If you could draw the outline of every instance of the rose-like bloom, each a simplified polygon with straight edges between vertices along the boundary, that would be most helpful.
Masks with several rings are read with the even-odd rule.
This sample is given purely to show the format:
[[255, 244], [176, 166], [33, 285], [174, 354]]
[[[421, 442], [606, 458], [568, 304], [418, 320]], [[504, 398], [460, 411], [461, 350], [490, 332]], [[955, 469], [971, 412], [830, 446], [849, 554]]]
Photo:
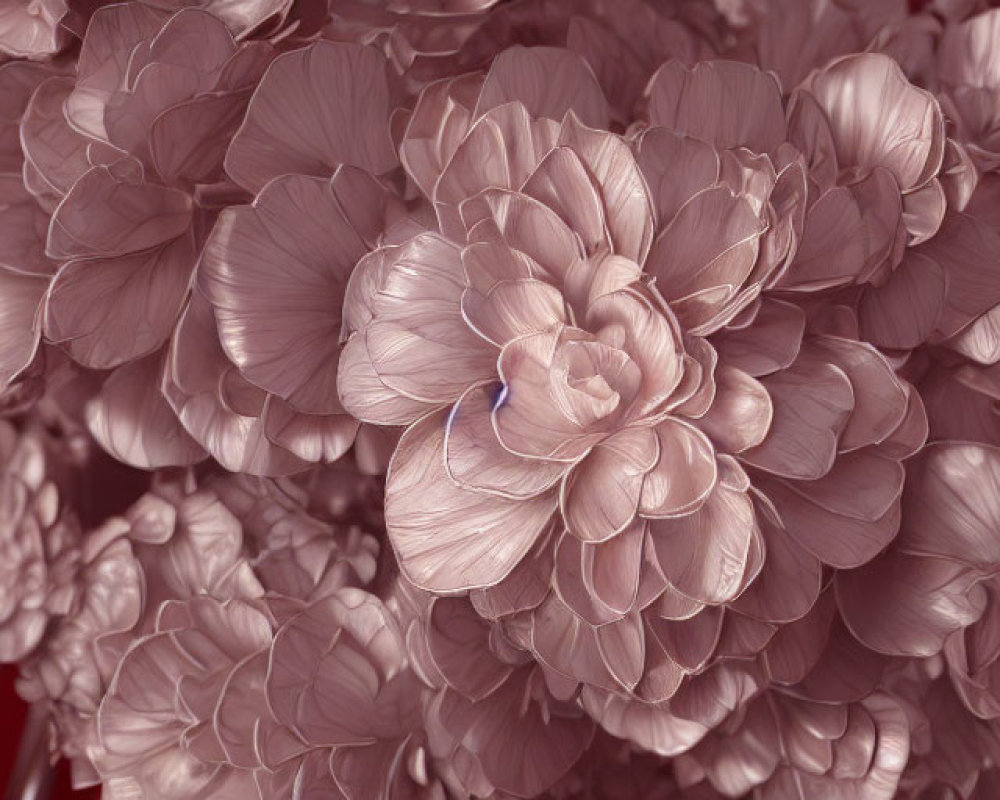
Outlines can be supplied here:
[[[483, 617], [512, 620], [512, 638], [546, 666], [549, 680], [569, 696], [582, 681], [587, 708], [612, 732], [662, 753], [677, 752], [703, 736], [710, 720], [699, 703], [726, 684], [727, 712], [761, 687], [756, 674], [715, 661], [754, 657], [778, 627], [806, 615], [818, 598], [824, 566], [854, 568], [874, 557], [897, 533], [904, 458], [922, 445], [927, 428], [919, 398], [873, 347], [811, 325], [795, 300], [863, 279], [862, 255], [849, 265], [805, 248], [809, 230], [803, 160], [789, 143], [781, 96], [774, 79], [748, 66], [726, 62], [664, 66], [650, 86], [650, 127], [634, 146], [607, 132], [608, 109], [590, 71], [563, 50], [514, 48], [498, 58], [489, 72], [434, 85], [423, 94], [400, 145], [404, 166], [434, 203], [439, 228], [364, 257], [352, 276], [344, 308], [349, 339], [341, 357], [339, 384], [344, 406], [367, 423], [407, 426], [390, 467], [386, 500], [387, 527], [403, 572], [420, 587], [437, 592], [467, 591]], [[544, 73], [555, 77], [542, 87], [530, 77]], [[711, 676], [684, 686], [686, 675]]]
[[[168, 601], [158, 611], [155, 630], [134, 643], [123, 657], [98, 710], [96, 723], [101, 747], [92, 749], [95, 765], [108, 790], [114, 795], [165, 798], [243, 798], [259, 796], [251, 770], [242, 766], [241, 757], [251, 738], [255, 721], [262, 737], [268, 735], [267, 711], [258, 686], [248, 674], [257, 655], [265, 655], [273, 637], [269, 617], [245, 602], [234, 600], [223, 603], [203, 595], [184, 602]], [[234, 725], [240, 736], [231, 743], [228, 737]], [[247, 712], [264, 717], [257, 721]]]
[[343, 294], [353, 264], [380, 240], [384, 228], [403, 212], [398, 200], [372, 176], [392, 170], [397, 163], [388, 131], [389, 93], [384, 59], [373, 49], [350, 44], [320, 43], [279, 57], [268, 70], [226, 155], [226, 171], [238, 184], [257, 195], [253, 205], [225, 209], [205, 245], [195, 291], [177, 327], [167, 359], [164, 392], [187, 431], [228, 470], [278, 476], [339, 458], [352, 444], [359, 424], [343, 410], [335, 390]]
[[36, 429], [19, 432], [6, 421], [0, 421], [0, 534], [2, 578], [0, 582], [0, 662], [16, 662], [31, 653], [39, 644], [52, 618], [68, 613], [75, 600], [74, 575], [81, 533], [77, 518], [71, 509], [64, 507], [59, 488], [50, 475], [49, 460], [56, 460], [64, 455], [47, 446], [45, 431]]
[[134, 638], [152, 631], [161, 602], [211, 595], [221, 600], [254, 598], [264, 594], [244, 553], [241, 526], [215, 493], [164, 481], [153, 491], [142, 496], [120, 516], [110, 517], [83, 538], [71, 576], [75, 590], [72, 604], [50, 630], [41, 649], [23, 666], [18, 691], [29, 701], [47, 703], [53, 717], [61, 750], [73, 760], [74, 782], [78, 787], [96, 782], [91, 763], [97, 735], [93, 718], [121, 658]]
[[[430, 751], [448, 766], [462, 796], [491, 797], [536, 797], [550, 788], [576, 763], [593, 738], [594, 725], [575, 704], [554, 699], [545, 688], [545, 677], [530, 655], [505, 643], [502, 632], [481, 619], [467, 599], [418, 597], [410, 601], [422, 606], [418, 619], [410, 622], [407, 637], [415, 667], [435, 693], [425, 712]], [[405, 587], [402, 592], [412, 595], [413, 590]]]

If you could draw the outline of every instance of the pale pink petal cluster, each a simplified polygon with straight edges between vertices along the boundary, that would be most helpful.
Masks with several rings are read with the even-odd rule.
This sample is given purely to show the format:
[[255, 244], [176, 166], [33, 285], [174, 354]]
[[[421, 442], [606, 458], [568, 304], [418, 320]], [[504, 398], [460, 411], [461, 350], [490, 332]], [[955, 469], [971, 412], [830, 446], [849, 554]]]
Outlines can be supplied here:
[[114, 800], [213, 798], [280, 800], [643, 799], [989, 800], [1000, 788], [1000, 10], [979, 0], [34, 0], [0, 7], [0, 661], [19, 664], [17, 691], [50, 730], [50, 754], [27, 742], [12, 798], [61, 755], [72, 763], [72, 783]]

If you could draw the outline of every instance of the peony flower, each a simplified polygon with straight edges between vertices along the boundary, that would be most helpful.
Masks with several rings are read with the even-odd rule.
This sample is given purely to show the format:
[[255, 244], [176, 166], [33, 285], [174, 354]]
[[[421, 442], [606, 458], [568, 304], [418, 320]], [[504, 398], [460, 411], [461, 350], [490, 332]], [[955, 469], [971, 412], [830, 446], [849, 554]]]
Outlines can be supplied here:
[[[803, 163], [789, 144], [781, 97], [773, 78], [729, 61], [663, 67], [649, 86], [651, 128], [630, 144], [607, 132], [608, 109], [590, 71], [564, 51], [512, 49], [497, 59], [489, 73], [428, 87], [400, 144], [405, 168], [434, 203], [439, 228], [376, 251], [359, 262], [348, 288], [339, 384], [343, 405], [366, 423], [407, 426], [390, 466], [386, 494], [386, 525], [403, 573], [420, 587], [443, 594], [471, 590], [474, 606], [487, 619], [511, 618], [516, 644], [534, 653], [562, 696], [583, 682], [585, 706], [610, 731], [665, 755], [689, 747], [710, 728], [697, 700], [728, 684], [727, 713], [761, 688], [755, 675], [714, 661], [757, 655], [779, 625], [802, 618], [818, 598], [823, 565], [851, 569], [873, 558], [896, 534], [904, 473], [899, 461], [920, 447], [927, 432], [919, 399], [874, 347], [811, 327], [795, 301], [860, 278], [810, 254]], [[704, 674], [674, 702], [694, 717], [669, 709], [687, 676]], [[543, 72], [559, 78], [541, 87], [527, 76]]]
[[[335, 391], [342, 300], [348, 276], [358, 258], [377, 243], [385, 226], [402, 213], [398, 201], [374, 176], [391, 170], [396, 162], [388, 131], [389, 95], [383, 59], [372, 49], [346, 44], [321, 43], [279, 57], [267, 72], [226, 155], [226, 171], [238, 184], [257, 194], [253, 204], [223, 211], [205, 246], [195, 290], [172, 339], [164, 381], [165, 395], [188, 432], [226, 468], [255, 474], [280, 475], [339, 458], [353, 443], [359, 424], [343, 410]], [[287, 119], [310, 119], [309, 127], [291, 127]], [[332, 93], [324, 81], [339, 80]]]
[[184, 602], [169, 601], [160, 608], [154, 631], [135, 642], [124, 656], [101, 703], [96, 720], [100, 746], [91, 750], [94, 763], [109, 792], [143, 797], [178, 798], [231, 798], [255, 796], [256, 789], [252, 771], [241, 767], [237, 754], [230, 755], [225, 746], [229, 724], [242, 724], [252, 731], [253, 720], [246, 720], [245, 710], [267, 714], [258, 692], [252, 697], [244, 696], [257, 687], [243, 678], [257, 654], [266, 654], [273, 633], [268, 618], [252, 606], [236, 600], [221, 602], [208, 597], [197, 597]]

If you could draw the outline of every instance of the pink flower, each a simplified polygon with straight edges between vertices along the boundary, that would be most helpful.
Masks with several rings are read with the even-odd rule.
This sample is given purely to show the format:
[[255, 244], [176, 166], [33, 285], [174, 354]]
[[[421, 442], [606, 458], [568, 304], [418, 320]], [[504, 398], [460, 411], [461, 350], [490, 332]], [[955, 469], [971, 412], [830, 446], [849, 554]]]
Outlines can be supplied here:
[[[760, 687], [756, 677], [722, 666], [711, 679], [697, 678], [720, 658], [757, 655], [779, 626], [807, 615], [819, 595], [823, 565], [850, 569], [871, 560], [897, 533], [904, 458], [922, 445], [927, 430], [918, 396], [872, 346], [809, 326], [796, 300], [863, 278], [860, 261], [838, 275], [842, 262], [808, 256], [804, 164], [790, 145], [780, 93], [773, 79], [747, 66], [725, 62], [664, 66], [649, 87], [651, 127], [633, 144], [583, 123], [607, 127], [608, 109], [590, 71], [563, 50], [515, 48], [498, 57], [490, 72], [428, 87], [400, 144], [405, 167], [434, 203], [439, 228], [364, 257], [352, 276], [345, 305], [349, 338], [342, 355], [338, 382], [345, 407], [367, 423], [407, 426], [390, 467], [386, 499], [387, 529], [405, 575], [424, 589], [444, 593], [468, 590], [481, 616], [511, 622], [514, 640], [547, 667], [547, 678], [568, 696], [583, 682], [586, 708], [610, 731], [663, 754], [689, 748], [713, 723], [697, 702], [725, 680], [733, 690], [730, 710]], [[531, 78], [543, 73], [556, 77], [543, 85]]]
[[224, 603], [204, 596], [184, 602], [168, 602], [159, 609], [155, 630], [134, 643], [122, 659], [96, 716], [100, 747], [93, 748], [93, 760], [102, 780], [115, 791], [167, 798], [247, 797], [256, 791], [252, 771], [242, 767], [238, 754], [226, 750], [228, 725], [244, 723], [246, 710], [267, 713], [259, 698], [245, 696], [257, 687], [243, 679], [257, 654], [266, 654], [273, 633], [268, 618], [250, 605], [235, 600]]
[[[222, 181], [222, 159], [226, 143], [238, 125], [247, 100], [271, 53], [263, 44], [237, 45], [222, 21], [205, 12], [190, 8], [173, 15], [135, 2], [103, 8], [94, 15], [83, 44], [77, 77], [49, 81], [36, 92], [22, 126], [26, 156], [38, 178], [37, 194], [54, 207], [45, 253], [63, 264], [50, 289], [45, 316], [45, 335], [87, 367], [108, 369], [156, 351], [172, 332], [206, 226], [214, 217], [212, 186]], [[190, 36], [202, 42], [198, 58], [192, 61], [185, 47]], [[129, 61], [125, 55], [139, 47], [145, 56]]]

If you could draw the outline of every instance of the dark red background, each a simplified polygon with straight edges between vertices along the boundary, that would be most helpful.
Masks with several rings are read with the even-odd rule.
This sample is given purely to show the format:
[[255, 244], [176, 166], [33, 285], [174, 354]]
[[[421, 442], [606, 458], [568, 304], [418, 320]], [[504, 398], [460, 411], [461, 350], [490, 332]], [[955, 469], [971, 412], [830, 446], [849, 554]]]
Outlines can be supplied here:
[[[14, 692], [14, 682], [17, 675], [17, 667], [3, 664], [0, 668], [0, 797], [5, 793], [18, 749], [21, 731], [25, 720], [27, 707]], [[72, 792], [67, 762], [61, 762], [57, 771], [57, 782], [49, 800], [99, 800], [100, 792], [99, 788], [78, 792]]]

